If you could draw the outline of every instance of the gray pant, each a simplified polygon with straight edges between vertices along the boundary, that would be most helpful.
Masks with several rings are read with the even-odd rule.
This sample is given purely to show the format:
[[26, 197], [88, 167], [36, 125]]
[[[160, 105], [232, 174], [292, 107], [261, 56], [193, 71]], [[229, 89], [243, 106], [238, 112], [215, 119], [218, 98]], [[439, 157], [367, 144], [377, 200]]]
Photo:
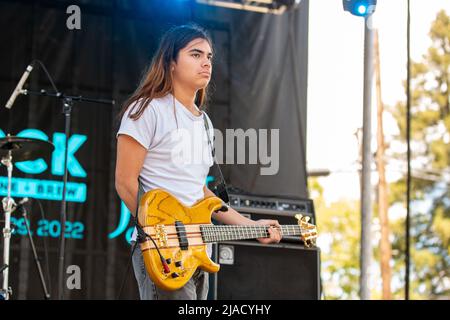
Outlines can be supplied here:
[[[141, 300], [206, 300], [207, 298], [209, 286], [209, 280], [208, 273], [198, 268], [190, 280], [181, 288], [175, 291], [166, 291], [159, 288], [151, 281], [145, 268], [143, 257], [139, 245], [137, 245], [132, 258], [133, 267], [136, 279], [138, 284], [140, 297]], [[136, 242], [131, 242], [133, 248]]]

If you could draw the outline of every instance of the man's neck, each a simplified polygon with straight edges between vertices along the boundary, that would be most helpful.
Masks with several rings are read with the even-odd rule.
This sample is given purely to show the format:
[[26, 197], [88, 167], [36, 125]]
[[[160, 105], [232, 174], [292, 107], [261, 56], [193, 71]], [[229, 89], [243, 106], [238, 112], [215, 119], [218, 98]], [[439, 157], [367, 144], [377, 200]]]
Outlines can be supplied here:
[[191, 90], [174, 84], [174, 95], [177, 100], [186, 108], [192, 113], [196, 115], [198, 115], [198, 111], [195, 107], [195, 103], [196, 91]]

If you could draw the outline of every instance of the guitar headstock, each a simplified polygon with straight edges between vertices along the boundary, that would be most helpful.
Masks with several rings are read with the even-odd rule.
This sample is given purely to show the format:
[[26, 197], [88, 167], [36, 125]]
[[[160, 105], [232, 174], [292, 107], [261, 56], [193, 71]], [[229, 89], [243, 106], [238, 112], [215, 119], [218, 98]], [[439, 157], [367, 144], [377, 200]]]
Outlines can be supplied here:
[[309, 223], [310, 217], [308, 216], [304, 216], [301, 214], [296, 214], [295, 217], [298, 221], [298, 224], [300, 228], [301, 238], [303, 240], [306, 247], [311, 247], [316, 245], [317, 233], [317, 227], [313, 224]]

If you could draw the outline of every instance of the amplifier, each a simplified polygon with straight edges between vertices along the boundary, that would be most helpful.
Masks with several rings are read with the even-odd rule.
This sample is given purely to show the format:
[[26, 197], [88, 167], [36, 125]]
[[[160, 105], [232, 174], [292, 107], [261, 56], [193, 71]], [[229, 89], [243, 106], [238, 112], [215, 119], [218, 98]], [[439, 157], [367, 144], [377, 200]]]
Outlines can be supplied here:
[[216, 299], [223, 300], [235, 299], [242, 300], [274, 300], [319, 300], [321, 294], [320, 271], [320, 250], [316, 248], [305, 248], [299, 245], [285, 244], [274, 244], [264, 245], [247, 241], [222, 242], [218, 246], [218, 258], [221, 268], [213, 280], [211, 288]]
[[315, 224], [315, 218], [314, 205], [312, 199], [295, 199], [272, 197], [237, 194], [230, 194], [229, 197], [231, 206], [239, 212], [256, 213], [261, 214], [276, 215], [293, 217], [299, 213], [311, 217], [311, 223]]
[[[210, 284], [209, 299], [320, 299], [320, 248], [305, 248], [299, 236], [285, 236], [279, 244], [262, 245], [255, 240], [237, 241], [229, 241], [213, 245], [213, 260], [221, 265], [220, 273], [210, 274]], [[237, 211], [253, 220], [266, 219], [276, 219], [281, 225], [297, 224], [296, 214], [310, 217], [310, 222], [316, 224], [313, 200], [309, 199], [254, 195], [239, 191], [237, 192], [229, 192], [230, 205]]]

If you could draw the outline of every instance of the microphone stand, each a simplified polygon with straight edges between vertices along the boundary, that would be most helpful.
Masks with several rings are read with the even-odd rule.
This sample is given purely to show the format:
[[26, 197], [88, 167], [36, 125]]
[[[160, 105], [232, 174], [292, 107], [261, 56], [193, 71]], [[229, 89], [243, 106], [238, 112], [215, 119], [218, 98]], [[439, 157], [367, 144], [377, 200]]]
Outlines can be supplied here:
[[63, 301], [64, 297], [63, 281], [65, 250], [65, 235], [66, 213], [67, 204], [66, 203], [66, 192], [68, 173], [68, 167], [67, 163], [68, 153], [68, 142], [70, 134], [71, 116], [74, 101], [80, 101], [104, 104], [109, 104], [114, 105], [116, 101], [111, 100], [87, 98], [80, 96], [72, 96], [66, 95], [60, 92], [50, 93], [44, 90], [37, 91], [21, 90], [20, 93], [27, 95], [32, 95], [52, 97], [57, 98], [62, 100], [62, 112], [65, 117], [65, 138], [66, 136], [65, 144], [64, 165], [63, 188], [61, 208], [61, 216], [60, 221], [61, 225], [61, 229], [58, 271], [58, 299]]
[[28, 236], [32, 250], [34, 258], [39, 275], [43, 291], [44, 291], [44, 297], [45, 301], [50, 299], [50, 295], [47, 289], [44, 278], [41, 266], [36, 250], [27, 219], [27, 213], [25, 208], [24, 205], [19, 205], [19, 209], [22, 213]]
[[9, 151], [7, 156], [1, 159], [1, 163], [7, 167], [8, 179], [7, 196], [2, 200], [3, 208], [5, 215], [5, 226], [3, 229], [4, 246], [3, 257], [3, 265], [0, 269], [3, 275], [3, 280], [2, 289], [0, 289], [0, 300], [9, 300], [12, 293], [12, 291], [8, 284], [9, 276], [10, 245], [11, 237], [11, 222], [10, 220], [12, 211], [15, 204], [14, 200], [11, 196], [13, 163], [12, 160], [12, 153], [13, 152]]

